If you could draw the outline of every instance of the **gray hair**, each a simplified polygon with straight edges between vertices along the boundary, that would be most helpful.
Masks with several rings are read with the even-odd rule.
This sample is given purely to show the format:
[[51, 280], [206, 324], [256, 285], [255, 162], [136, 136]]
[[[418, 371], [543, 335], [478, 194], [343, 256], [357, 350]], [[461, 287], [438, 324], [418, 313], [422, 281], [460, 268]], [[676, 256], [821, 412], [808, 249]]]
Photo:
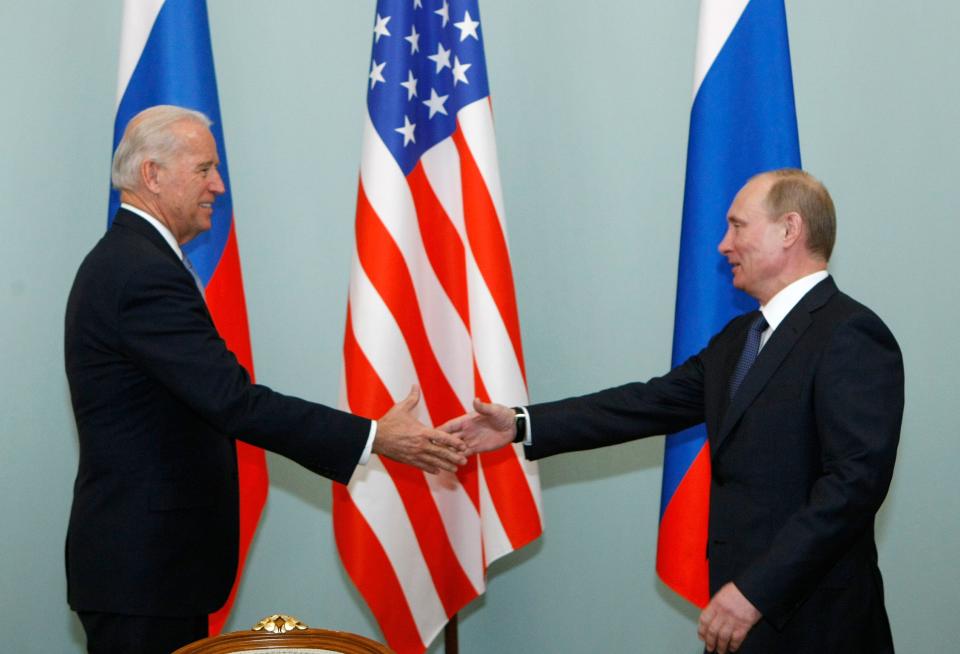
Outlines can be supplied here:
[[830, 194], [823, 183], [805, 171], [791, 167], [767, 172], [774, 180], [765, 199], [765, 203], [772, 216], [778, 217], [793, 210], [801, 215], [806, 226], [807, 235], [806, 244], [808, 251], [826, 262], [830, 259], [836, 239], [836, 211]]
[[172, 105], [157, 105], [143, 110], [128, 122], [126, 129], [113, 157], [111, 172], [111, 181], [114, 188], [120, 190], [130, 190], [138, 187], [140, 183], [140, 167], [144, 161], [151, 160], [162, 164], [167, 163], [182, 145], [180, 140], [170, 128], [176, 123], [187, 120], [199, 123], [206, 127], [212, 126], [212, 121], [201, 112]]

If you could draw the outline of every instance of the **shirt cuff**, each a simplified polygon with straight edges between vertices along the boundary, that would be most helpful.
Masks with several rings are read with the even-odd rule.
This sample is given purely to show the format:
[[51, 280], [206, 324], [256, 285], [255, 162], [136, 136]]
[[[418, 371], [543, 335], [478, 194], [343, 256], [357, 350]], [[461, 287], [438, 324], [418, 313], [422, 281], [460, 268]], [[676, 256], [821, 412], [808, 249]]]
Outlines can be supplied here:
[[525, 431], [523, 443], [524, 446], [532, 446], [532, 438], [531, 419], [526, 407], [522, 406], [518, 407], [525, 417]]
[[370, 458], [375, 437], [377, 430], [377, 421], [372, 420], [369, 434], [366, 445], [358, 462], [358, 465], [366, 465]]

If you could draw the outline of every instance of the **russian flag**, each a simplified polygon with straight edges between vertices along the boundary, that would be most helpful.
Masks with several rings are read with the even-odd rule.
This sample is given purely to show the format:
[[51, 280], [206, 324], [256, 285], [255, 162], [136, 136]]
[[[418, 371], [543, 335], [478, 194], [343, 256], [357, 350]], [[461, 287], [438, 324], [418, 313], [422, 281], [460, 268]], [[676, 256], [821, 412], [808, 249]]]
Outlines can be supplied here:
[[[675, 367], [697, 352], [734, 316], [756, 308], [756, 301], [732, 287], [729, 269], [716, 249], [726, 229], [726, 212], [739, 188], [753, 175], [770, 169], [801, 166], [784, 0], [704, 0], [701, 4], [684, 196], [672, 363]], [[657, 560], [657, 570], [662, 581], [686, 599], [703, 608], [709, 600], [708, 562], [706, 556], [711, 464], [705, 428], [701, 425], [666, 438]]]
[[[119, 63], [118, 96], [113, 145], [114, 152], [129, 120], [143, 109], [160, 104], [178, 105], [203, 112], [213, 121], [211, 130], [216, 140], [220, 162], [219, 170], [228, 191], [215, 202], [212, 229], [183, 246], [202, 281], [209, 310], [220, 335], [252, 378], [254, 372], [233, 213], [229, 178], [205, 0], [125, 0]], [[226, 605], [210, 617], [210, 634], [216, 634], [222, 629], [234, 600], [244, 561], [266, 499], [268, 481], [264, 452], [260, 449], [237, 441], [240, 493], [240, 545], [237, 578]], [[112, 221], [119, 204], [119, 193], [113, 189], [109, 198], [108, 223]]]

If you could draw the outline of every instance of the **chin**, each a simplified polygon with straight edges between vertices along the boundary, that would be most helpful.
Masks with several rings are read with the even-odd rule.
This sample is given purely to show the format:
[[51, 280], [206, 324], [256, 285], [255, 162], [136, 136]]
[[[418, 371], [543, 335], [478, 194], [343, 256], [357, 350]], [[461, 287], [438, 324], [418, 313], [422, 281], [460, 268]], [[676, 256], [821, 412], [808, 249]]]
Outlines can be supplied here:
[[750, 296], [751, 297], [756, 298], [756, 296], [752, 290], [746, 284], [742, 283], [734, 283], [734, 288]]

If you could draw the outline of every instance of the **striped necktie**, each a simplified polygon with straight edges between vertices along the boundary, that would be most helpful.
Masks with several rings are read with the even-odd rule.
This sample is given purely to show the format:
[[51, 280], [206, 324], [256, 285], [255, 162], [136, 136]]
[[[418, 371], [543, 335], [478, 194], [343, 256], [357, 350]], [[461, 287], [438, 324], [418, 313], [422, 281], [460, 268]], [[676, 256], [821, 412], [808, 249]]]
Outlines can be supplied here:
[[730, 398], [732, 399], [752, 366], [758, 355], [762, 332], [768, 327], [768, 323], [761, 312], [751, 325], [747, 335], [743, 350], [731, 377], [730, 384]]

